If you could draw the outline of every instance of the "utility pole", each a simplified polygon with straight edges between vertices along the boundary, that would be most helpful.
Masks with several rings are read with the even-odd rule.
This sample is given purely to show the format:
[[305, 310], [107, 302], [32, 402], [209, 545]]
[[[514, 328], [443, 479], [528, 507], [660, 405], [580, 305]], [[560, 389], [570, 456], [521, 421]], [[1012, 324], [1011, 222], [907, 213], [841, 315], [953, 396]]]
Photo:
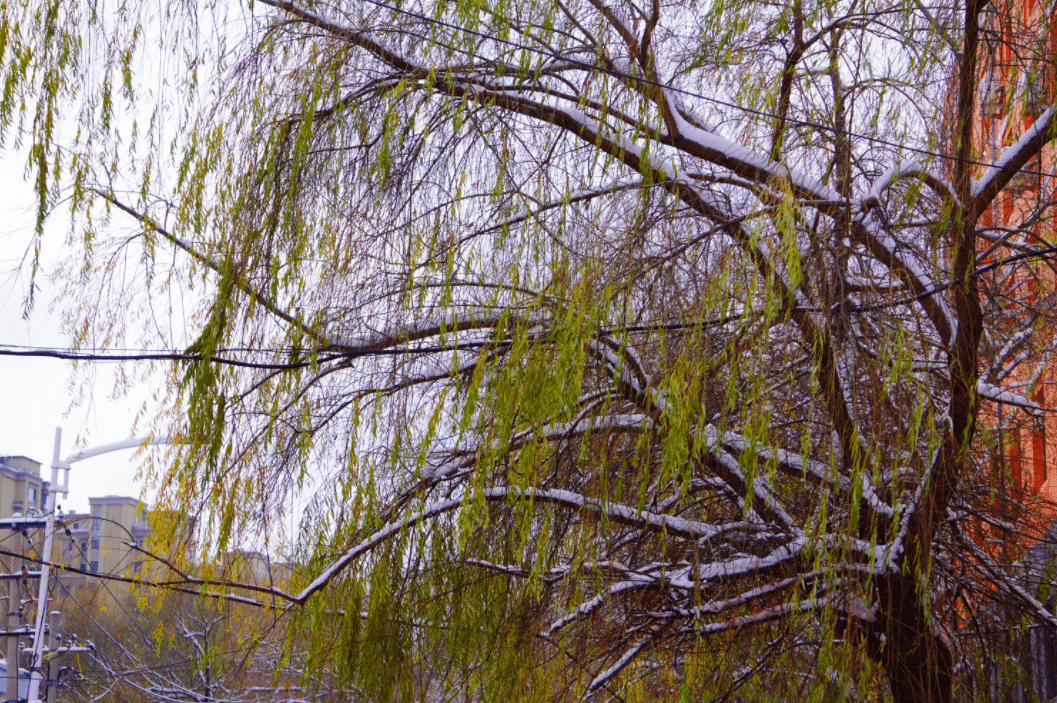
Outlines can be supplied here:
[[30, 670], [31, 676], [30, 687], [27, 701], [39, 701], [39, 690], [43, 660], [43, 651], [45, 635], [45, 622], [48, 611], [49, 580], [56, 507], [56, 494], [58, 487], [58, 473], [60, 466], [61, 428], [57, 426], [55, 435], [51, 479], [45, 509], [45, 520], [44, 545], [41, 553], [42, 559], [35, 632]]
[[[27, 570], [23, 561], [9, 563], [9, 573], [0, 573], [0, 581], [7, 581], [8, 586], [6, 623], [0, 633], [0, 638], [6, 641], [5, 653], [7, 664], [5, 682], [5, 703], [19, 700], [18, 692], [19, 680], [19, 658], [21, 651], [21, 638], [32, 636], [33, 633], [23, 620], [23, 590], [29, 588], [29, 580], [39, 578], [40, 572]], [[0, 520], [0, 529], [8, 529], [15, 533], [21, 534], [24, 540], [29, 541], [27, 529], [41, 529], [45, 524], [41, 516], [17, 517]]]
[[6, 654], [7, 667], [6, 690], [5, 700], [14, 701], [18, 699], [18, 684], [19, 638], [15, 633], [20, 625], [20, 583], [15, 577], [8, 580], [9, 585]]
[[[5, 696], [10, 700], [17, 700], [18, 680], [18, 661], [19, 645], [18, 636], [7, 636], [7, 650], [6, 654], [7, 668], [7, 678], [6, 691], [9, 695]], [[19, 606], [20, 602], [19, 583], [14, 579], [10, 579], [9, 583], [8, 614], [8, 633], [12, 632], [19, 626]]]
[[[57, 646], [48, 661], [48, 674], [47, 703], [57, 703], [58, 686], [57, 682], [59, 670], [59, 659], [57, 655], [61, 652], [71, 650], [70, 643], [66, 643], [66, 649], [62, 650]], [[50, 630], [54, 633], [59, 629], [59, 622], [61, 614], [57, 611], [53, 611], [51, 614]], [[57, 634], [52, 638], [58, 640]]]
[[[60, 459], [61, 427], [56, 427], [50, 487], [45, 507], [44, 543], [41, 555], [40, 587], [30, 669], [30, 681], [27, 699], [30, 703], [43, 703], [40, 698], [40, 687], [43, 679], [45, 628], [48, 610], [47, 604], [53, 537], [55, 530], [56, 506], [56, 495], [62, 492], [64, 496], [69, 494], [69, 473], [72, 463], [113, 451], [147, 445], [170, 444], [169, 438], [143, 439], [138, 438], [122, 441], [75, 453], [64, 459]], [[59, 484], [59, 470], [64, 472], [64, 482]], [[53, 702], [53, 696], [49, 694], [48, 700]]]

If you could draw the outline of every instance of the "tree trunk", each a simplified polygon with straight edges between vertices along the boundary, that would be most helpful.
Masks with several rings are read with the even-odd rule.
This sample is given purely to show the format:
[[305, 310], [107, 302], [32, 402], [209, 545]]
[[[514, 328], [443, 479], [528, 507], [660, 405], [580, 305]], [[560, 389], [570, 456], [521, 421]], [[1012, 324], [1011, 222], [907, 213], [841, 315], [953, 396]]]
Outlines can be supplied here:
[[952, 676], [953, 658], [949, 645], [935, 633], [929, 623], [919, 598], [915, 578], [902, 575], [892, 575], [882, 579], [879, 584], [880, 606], [878, 615], [880, 630], [885, 636], [880, 648], [878, 660], [885, 668], [891, 688], [894, 703], [950, 703], [952, 699]]

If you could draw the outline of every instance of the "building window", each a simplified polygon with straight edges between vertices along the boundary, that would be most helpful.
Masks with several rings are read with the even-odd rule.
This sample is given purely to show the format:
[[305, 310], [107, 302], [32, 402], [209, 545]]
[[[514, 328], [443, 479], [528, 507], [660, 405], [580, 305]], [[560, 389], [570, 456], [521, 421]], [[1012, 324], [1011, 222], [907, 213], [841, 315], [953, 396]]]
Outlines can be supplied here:
[[27, 490], [27, 503], [31, 506], [36, 507], [37, 503], [37, 487], [29, 487]]
[[91, 563], [91, 571], [94, 572], [98, 572], [98, 561], [96, 560], [92, 560]]
[[83, 562], [81, 562], [80, 569], [83, 571], [87, 571], [88, 565], [87, 563]]
[[982, 115], [992, 117], [999, 117], [1004, 114], [1006, 98], [1004, 85], [1000, 76], [993, 72], [987, 72], [982, 78], [979, 91], [981, 103], [980, 107]]
[[73, 525], [73, 529], [76, 530], [80, 530], [81, 528], [81, 523], [79, 522], [75, 522]]
[[92, 549], [98, 549], [99, 545], [101, 529], [101, 509], [96, 507], [93, 511], [92, 534]]

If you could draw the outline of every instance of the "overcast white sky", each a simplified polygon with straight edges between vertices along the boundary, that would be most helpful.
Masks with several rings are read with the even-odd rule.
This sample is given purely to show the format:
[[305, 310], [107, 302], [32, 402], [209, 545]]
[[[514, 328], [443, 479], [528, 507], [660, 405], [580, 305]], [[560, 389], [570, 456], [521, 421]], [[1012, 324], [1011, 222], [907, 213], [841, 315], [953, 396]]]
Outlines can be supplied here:
[[[56, 425], [63, 426], [62, 456], [73, 453], [78, 436], [86, 438], [88, 448], [130, 438], [135, 410], [150, 396], [150, 388], [137, 389], [127, 398], [111, 399], [112, 378], [110, 368], [102, 368], [83, 405], [72, 408], [71, 362], [53, 359], [0, 356], [0, 388], [4, 389], [0, 406], [0, 455], [24, 455], [41, 462], [45, 479], [49, 478]], [[47, 272], [38, 277], [38, 303], [30, 321], [22, 320], [22, 304], [26, 292], [25, 281], [16, 271], [29, 243], [33, 226], [32, 187], [23, 180], [24, 156], [5, 150], [0, 151], [0, 344], [66, 348], [68, 340], [62, 335], [57, 317], [48, 310], [53, 294], [48, 287]], [[126, 450], [78, 462], [71, 473], [69, 498], [59, 500], [63, 510], [87, 511], [89, 497], [114, 494], [142, 498], [142, 486], [135, 479], [139, 464], [134, 450]], [[58, 258], [64, 227], [59, 223], [55, 237], [48, 238], [52, 248], [44, 250], [45, 267]]]

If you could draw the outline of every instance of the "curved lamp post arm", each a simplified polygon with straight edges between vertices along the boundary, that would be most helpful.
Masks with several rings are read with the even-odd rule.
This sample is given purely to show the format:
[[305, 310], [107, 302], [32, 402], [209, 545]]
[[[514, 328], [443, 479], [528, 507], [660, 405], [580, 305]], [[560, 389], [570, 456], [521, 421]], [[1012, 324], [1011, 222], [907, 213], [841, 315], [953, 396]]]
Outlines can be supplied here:
[[[167, 436], [152, 438], [134, 438], [83, 450], [70, 455], [64, 459], [59, 459], [59, 451], [61, 439], [61, 428], [56, 428], [56, 435], [54, 457], [51, 467], [53, 471], [51, 493], [62, 493], [68, 496], [69, 471], [73, 463], [111, 452], [145, 446], [169, 444], [176, 443]], [[64, 470], [64, 483], [60, 485], [57, 484], [58, 477], [57, 470]]]

